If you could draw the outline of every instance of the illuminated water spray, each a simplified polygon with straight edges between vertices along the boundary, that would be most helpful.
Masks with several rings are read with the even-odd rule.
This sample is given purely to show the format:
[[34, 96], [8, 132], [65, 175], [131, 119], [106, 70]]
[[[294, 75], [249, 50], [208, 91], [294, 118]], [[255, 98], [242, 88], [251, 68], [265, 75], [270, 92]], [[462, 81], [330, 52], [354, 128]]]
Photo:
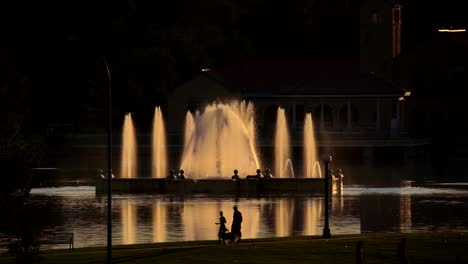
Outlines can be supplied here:
[[276, 177], [283, 178], [288, 178], [293, 177], [292, 169], [286, 170], [286, 162], [291, 159], [290, 154], [290, 144], [289, 133], [286, 119], [285, 112], [283, 108], [279, 107], [277, 111], [277, 118], [275, 138], [275, 171]]
[[229, 175], [231, 175], [234, 169], [238, 169], [240, 175], [244, 175], [253, 174], [260, 165], [256, 147], [255, 122], [253, 104], [248, 103], [244, 102], [234, 102], [229, 104], [217, 103], [211, 104], [207, 106], [202, 113], [197, 112], [194, 118], [191, 113], [186, 113], [186, 120], [184, 141], [184, 148], [182, 156], [180, 168], [184, 169], [187, 176], [195, 178], [219, 177]]
[[160, 107], [156, 107], [155, 109], [153, 122], [152, 141], [152, 178], [160, 177], [164, 177], [168, 173], [167, 168], [167, 149], [165, 128], [163, 116]]
[[304, 152], [303, 158], [304, 166], [304, 177], [309, 178], [322, 177], [319, 164], [318, 166], [318, 170], [316, 169], [318, 164], [317, 159], [317, 149], [314, 131], [313, 123], [311, 114], [307, 113], [305, 117], [304, 126], [304, 132], [303, 136], [304, 136], [303, 140], [304, 144], [303, 148]]
[[131, 115], [129, 112], [125, 116], [123, 128], [122, 139], [121, 167], [121, 178], [133, 178], [137, 176], [137, 158], [136, 151], [137, 147], [135, 130]]

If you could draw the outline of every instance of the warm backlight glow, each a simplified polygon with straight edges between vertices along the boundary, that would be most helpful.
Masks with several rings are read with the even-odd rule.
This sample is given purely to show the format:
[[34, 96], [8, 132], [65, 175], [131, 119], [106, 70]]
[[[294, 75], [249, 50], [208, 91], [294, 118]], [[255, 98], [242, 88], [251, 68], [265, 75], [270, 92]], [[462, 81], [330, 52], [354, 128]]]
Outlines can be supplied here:
[[406, 91], [404, 95], [405, 97], [409, 97], [411, 94], [411, 92], [410, 91]]
[[305, 118], [304, 127], [304, 178], [318, 177], [318, 173], [315, 173], [314, 166], [317, 160], [317, 150], [313, 125], [311, 113], [307, 113]]
[[185, 141], [180, 168], [185, 170], [187, 177], [194, 178], [224, 177], [232, 175], [234, 169], [238, 169], [240, 176], [255, 174], [256, 169], [260, 168], [260, 163], [257, 154], [255, 127], [255, 119], [253, 104], [242, 101], [229, 104], [216, 103], [207, 106], [202, 113], [197, 111], [194, 118], [189, 112], [186, 116], [186, 124], [184, 140]]
[[444, 32], [453, 33], [462, 32], [466, 32], [466, 29], [438, 29], [439, 32]]
[[167, 163], [167, 150], [166, 139], [165, 126], [162, 113], [160, 107], [156, 107], [155, 110], [153, 124], [152, 147], [152, 157], [153, 161], [152, 166], [153, 166], [152, 171], [152, 178], [162, 178], [168, 174]]
[[275, 138], [275, 143], [274, 147], [275, 149], [275, 171], [272, 173], [275, 174], [280, 178], [288, 178], [292, 177], [291, 172], [286, 167], [288, 160], [290, 160], [290, 141], [288, 127], [286, 119], [285, 111], [282, 107], [278, 107], [277, 114], [277, 118]]
[[131, 115], [129, 112], [125, 116], [123, 128], [122, 139], [122, 143], [121, 166], [121, 177], [126, 178], [133, 178], [137, 176], [137, 157], [136, 153], [137, 147], [135, 130]]

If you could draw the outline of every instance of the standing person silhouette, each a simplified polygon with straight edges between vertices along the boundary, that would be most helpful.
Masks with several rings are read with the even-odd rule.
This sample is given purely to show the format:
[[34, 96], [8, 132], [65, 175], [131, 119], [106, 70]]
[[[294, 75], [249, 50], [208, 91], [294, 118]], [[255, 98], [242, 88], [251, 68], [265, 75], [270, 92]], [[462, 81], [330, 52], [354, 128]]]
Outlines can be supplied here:
[[240, 178], [238, 174], [238, 170], [236, 168], [234, 171], [234, 175], [232, 176], [231, 177], [232, 180], [239, 180]]
[[218, 234], [218, 238], [220, 241], [224, 239], [224, 237], [225, 233], [229, 230], [226, 228], [226, 224], [227, 222], [224, 216], [222, 211], [219, 212], [220, 217], [219, 219], [219, 223], [215, 223], [220, 225]]
[[235, 243], [240, 240], [242, 235], [241, 230], [241, 225], [242, 221], [243, 221], [241, 212], [239, 211], [238, 210], [237, 206], [234, 206], [233, 209], [234, 210], [233, 219], [231, 227], [231, 231], [233, 235]]

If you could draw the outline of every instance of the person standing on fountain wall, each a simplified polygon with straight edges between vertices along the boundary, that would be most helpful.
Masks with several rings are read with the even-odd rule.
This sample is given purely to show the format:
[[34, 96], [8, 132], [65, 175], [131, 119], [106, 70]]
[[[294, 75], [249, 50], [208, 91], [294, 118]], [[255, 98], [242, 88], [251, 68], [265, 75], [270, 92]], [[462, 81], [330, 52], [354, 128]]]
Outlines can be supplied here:
[[240, 178], [238, 174], [238, 170], [236, 169], [232, 172], [234, 172], [234, 175], [230, 178], [233, 180], [239, 180]]
[[179, 173], [179, 174], [178, 178], [181, 179], [185, 179], [184, 172], [184, 170], [180, 170]]
[[343, 178], [344, 176], [344, 175], [341, 169], [340, 168], [336, 168], [338, 169], [333, 170], [333, 174], [332, 175], [333, 179], [339, 178]]
[[170, 179], [175, 179], [175, 171], [174, 170], [170, 170], [169, 175], [165, 178]]
[[234, 210], [233, 219], [231, 227], [231, 231], [234, 237], [239, 239], [240, 241], [241, 235], [242, 237], [241, 230], [241, 225], [242, 221], [243, 221], [241, 212], [239, 211], [238, 210], [237, 206], [234, 206], [233, 209]]
[[264, 174], [263, 177], [264, 178], [273, 178], [273, 174], [272, 176], [270, 169], [266, 169]]
[[263, 175], [261, 174], [261, 170], [259, 169], [258, 169], [256, 171], [257, 175], [256, 173], [257, 178], [260, 178], [258, 179], [263, 178]]

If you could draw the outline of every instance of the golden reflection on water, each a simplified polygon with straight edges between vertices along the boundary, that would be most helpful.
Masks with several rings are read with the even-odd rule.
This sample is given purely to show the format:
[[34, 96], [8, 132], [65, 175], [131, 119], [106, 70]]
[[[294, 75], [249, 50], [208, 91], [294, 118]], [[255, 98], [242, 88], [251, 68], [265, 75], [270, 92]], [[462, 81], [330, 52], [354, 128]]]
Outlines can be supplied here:
[[152, 242], [155, 242], [166, 241], [167, 237], [166, 232], [166, 219], [167, 217], [166, 206], [161, 203], [161, 201], [157, 201], [152, 207], [152, 224], [153, 238]]
[[308, 235], [317, 234], [318, 232], [318, 227], [320, 224], [320, 220], [322, 215], [323, 201], [318, 199], [313, 199], [315, 200], [309, 200], [305, 201], [305, 215], [304, 213], [305, 233]]
[[411, 204], [411, 195], [407, 194], [400, 196], [400, 211], [399, 209], [400, 215], [400, 228], [402, 232], [410, 232], [411, 228], [412, 221]]
[[247, 199], [237, 202], [233, 200], [226, 199], [197, 201], [197, 199], [189, 200], [180, 199], [173, 201], [162, 198], [152, 202], [152, 204], [138, 204], [138, 200], [130, 199], [121, 201], [121, 212], [122, 244], [131, 244], [144, 239], [151, 235], [150, 242], [159, 242], [179, 240], [216, 240], [219, 226], [214, 224], [219, 222], [219, 212], [223, 210], [227, 223], [227, 228], [231, 229], [233, 214], [233, 206], [237, 205], [243, 216], [242, 231], [243, 238], [251, 238], [275, 236], [281, 237], [298, 234], [305, 235], [318, 235], [321, 231], [321, 222], [323, 211], [323, 199], [309, 198], [275, 198]]
[[122, 203], [121, 213], [122, 233], [122, 243], [125, 244], [134, 244], [136, 240], [135, 240], [137, 225], [137, 212], [136, 207], [133, 203], [132, 200], [123, 200]]

